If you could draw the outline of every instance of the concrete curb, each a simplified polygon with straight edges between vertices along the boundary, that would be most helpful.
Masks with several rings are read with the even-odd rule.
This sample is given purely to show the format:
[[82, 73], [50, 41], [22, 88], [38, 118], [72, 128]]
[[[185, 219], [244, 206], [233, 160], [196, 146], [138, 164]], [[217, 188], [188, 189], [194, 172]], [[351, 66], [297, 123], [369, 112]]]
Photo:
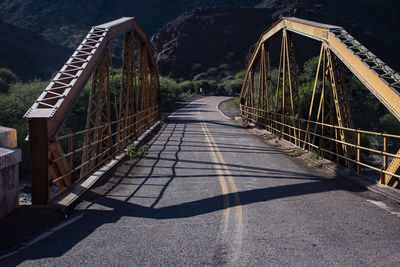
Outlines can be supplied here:
[[234, 120], [233, 119], [229, 117], [224, 114], [223, 113], [219, 108], [221, 104], [228, 101], [232, 99], [234, 97], [230, 98], [229, 98], [225, 100], [221, 101], [218, 103], [217, 102], [216, 108], [220, 114], [222, 116], [226, 119], [230, 120]]

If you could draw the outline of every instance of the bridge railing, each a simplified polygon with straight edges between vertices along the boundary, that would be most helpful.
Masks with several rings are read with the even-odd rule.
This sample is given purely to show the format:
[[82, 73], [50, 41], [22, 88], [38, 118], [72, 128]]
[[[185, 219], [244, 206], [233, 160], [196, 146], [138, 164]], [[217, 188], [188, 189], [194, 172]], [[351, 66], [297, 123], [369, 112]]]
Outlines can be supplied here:
[[[367, 169], [380, 174], [380, 184], [386, 184], [397, 187], [399, 182], [390, 178], [394, 177], [400, 179], [399, 175], [388, 170], [388, 163], [395, 158], [400, 159], [400, 155], [388, 151], [397, 151], [400, 147], [400, 135], [389, 134], [342, 127], [335, 125], [302, 119], [296, 117], [284, 115], [251, 107], [247, 107], [241, 106], [241, 116], [246, 120], [262, 128], [266, 129], [277, 137], [285, 139], [292, 142], [300, 148], [305, 149], [310, 152], [314, 152], [318, 156], [326, 158], [340, 165], [346, 166], [345, 162], [352, 162], [355, 166], [354, 170], [360, 175], [364, 173], [371, 178], [375, 179], [374, 173], [368, 173]], [[343, 131], [349, 134], [355, 136], [354, 142], [342, 141], [338, 132]], [[362, 139], [372, 139], [368, 137], [373, 137], [376, 143], [372, 146], [362, 145]], [[322, 128], [330, 129], [335, 133], [332, 137], [321, 135]], [[354, 156], [350, 157], [341, 152], [344, 148], [351, 149], [356, 152]], [[392, 184], [388, 183], [392, 180]]]
[[[60, 155], [50, 161], [49, 165], [57, 165], [64, 161], [68, 163], [68, 167], [60, 173], [52, 173], [51, 183], [56, 186], [67, 179], [74, 181], [78, 181], [87, 174], [100, 167], [107, 161], [114, 157], [117, 152], [128, 145], [145, 131], [158, 120], [159, 111], [157, 106], [139, 112], [126, 118], [99, 126], [85, 129], [80, 131], [67, 134], [56, 138], [55, 142], [61, 144], [64, 154]], [[87, 144], [81, 141], [88, 138], [89, 133], [96, 130], [103, 131], [108, 128], [111, 128], [111, 134], [104, 137], [96, 141]], [[101, 143], [106, 143], [109, 139], [112, 145], [102, 152], [91, 155], [81, 156], [96, 147]], [[126, 126], [117, 130], [117, 124], [123, 124]]]

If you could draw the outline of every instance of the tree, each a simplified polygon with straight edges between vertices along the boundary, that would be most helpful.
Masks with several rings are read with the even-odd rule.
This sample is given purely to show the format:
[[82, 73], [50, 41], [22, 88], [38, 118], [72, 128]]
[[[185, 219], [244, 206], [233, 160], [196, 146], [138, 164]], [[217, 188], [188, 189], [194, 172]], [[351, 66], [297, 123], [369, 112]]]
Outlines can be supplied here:
[[9, 87], [10, 87], [8, 83], [2, 78], [0, 76], [0, 94], [5, 94], [9, 91]]
[[391, 113], [387, 113], [379, 119], [379, 126], [381, 131], [386, 132], [393, 134], [400, 134], [400, 123], [398, 119], [393, 115]]
[[193, 81], [198, 81], [206, 78], [207, 74], [203, 72], [201, 73], [200, 73], [194, 76]]
[[11, 84], [16, 83], [18, 80], [18, 78], [10, 69], [6, 68], [0, 68], [0, 78], [2, 78], [6, 83]]
[[3, 94], [8, 93], [9, 90], [11, 85], [12, 84], [16, 83], [18, 80], [17, 76], [9, 69], [5, 68], [0, 68], [0, 94]]
[[304, 81], [306, 82], [310, 81], [314, 81], [317, 70], [319, 57], [312, 57], [304, 63], [303, 68], [303, 72], [300, 76], [300, 81]]

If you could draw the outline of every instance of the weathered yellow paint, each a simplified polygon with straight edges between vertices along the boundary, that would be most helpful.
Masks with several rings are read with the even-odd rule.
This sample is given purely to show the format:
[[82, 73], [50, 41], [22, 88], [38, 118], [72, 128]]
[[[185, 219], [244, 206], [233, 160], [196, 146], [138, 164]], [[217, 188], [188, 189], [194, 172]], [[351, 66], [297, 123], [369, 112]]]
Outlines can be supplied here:
[[[218, 174], [223, 196], [223, 205], [224, 209], [223, 214], [223, 226], [224, 232], [226, 231], [228, 227], [229, 215], [230, 214], [229, 201], [228, 193], [229, 193], [226, 182], [224, 176], [224, 174], [219, 164], [218, 158], [215, 153], [213, 144], [210, 139], [207, 130], [204, 128], [206, 127], [203, 122], [199, 123], [201, 124], [202, 130], [205, 135], [207, 143], [208, 147], [209, 146], [212, 157], [212, 160], [216, 163], [215, 166]], [[201, 119], [199, 114], [199, 118], [201, 121]]]
[[237, 218], [237, 222], [238, 222], [236, 230], [240, 230], [242, 227], [242, 220], [243, 214], [240, 199], [237, 188], [231, 173], [229, 169], [226, 164], [225, 160], [224, 160], [220, 151], [215, 141], [209, 131], [207, 127], [206, 126], [206, 131], [208, 131], [209, 135], [210, 138], [213, 143], [221, 163], [224, 170], [227, 175], [228, 179], [234, 198], [235, 206], [237, 213], [236, 212]]
[[[249, 66], [252, 67], [259, 54], [263, 43], [268, 41], [279, 32], [284, 29], [288, 30], [301, 35], [321, 41], [326, 42], [328, 46], [335, 54], [354, 74], [388, 109], [399, 121], [400, 119], [400, 98], [399, 93], [388, 85], [387, 82], [380, 78], [378, 74], [366, 64], [340, 41], [331, 31], [333, 29], [343, 29], [338, 26], [323, 24], [295, 18], [282, 18], [261, 36], [259, 42], [251, 60]], [[248, 77], [248, 70], [245, 76], [245, 82], [242, 84], [245, 85]], [[243, 90], [243, 86], [241, 96], [242, 97]]]
[[399, 94], [395, 91], [371, 69], [365, 64], [355, 55], [342, 43], [331, 33], [328, 36], [328, 44], [330, 48], [340, 59], [369, 90], [379, 99], [398, 120], [400, 120], [400, 98]]
[[[211, 149], [211, 154], [216, 165], [217, 171], [219, 176], [222, 189], [224, 196], [224, 204], [225, 202], [225, 196], [227, 196], [228, 191], [224, 176], [228, 177], [229, 184], [234, 198], [236, 213], [237, 224], [236, 225], [236, 231], [241, 231], [243, 226], [242, 227], [242, 222], [243, 214], [240, 199], [237, 188], [231, 173], [218, 147], [207, 126], [201, 121], [200, 123], [203, 131], [206, 137], [208, 145]], [[224, 208], [227, 213], [224, 212], [225, 223], [224, 224], [224, 230], [226, 230], [228, 224], [229, 214], [229, 209]], [[200, 120], [202, 120], [200, 114], [198, 116]], [[221, 170], [221, 166], [224, 171], [224, 174]]]
[[[383, 180], [379, 181], [382, 183], [383, 181], [383, 185], [385, 185], [393, 183], [392, 186], [395, 187], [397, 187], [399, 183], [399, 179], [395, 179], [392, 175], [386, 174], [384, 174], [384, 180], [382, 181]], [[395, 174], [400, 167], [400, 158], [394, 158], [390, 164], [386, 171]], [[397, 153], [398, 156], [400, 156], [400, 149]], [[393, 182], [392, 181], [393, 179]]]
[[325, 39], [324, 36], [325, 31], [326, 33], [326, 29], [319, 27], [309, 25], [302, 23], [297, 22], [287, 19], [285, 20], [286, 24], [286, 29], [293, 32], [310, 37], [311, 38], [316, 39], [321, 41]]

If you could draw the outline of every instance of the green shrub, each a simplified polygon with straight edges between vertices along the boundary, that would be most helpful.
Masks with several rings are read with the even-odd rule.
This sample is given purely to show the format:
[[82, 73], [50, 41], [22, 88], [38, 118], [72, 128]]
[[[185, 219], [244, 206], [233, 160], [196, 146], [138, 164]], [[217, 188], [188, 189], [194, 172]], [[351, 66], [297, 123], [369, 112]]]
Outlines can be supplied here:
[[391, 113], [387, 113], [379, 119], [379, 123], [380, 131], [386, 132], [394, 134], [400, 134], [400, 123], [398, 119], [393, 115]]
[[203, 72], [201, 73], [200, 73], [194, 76], [193, 81], [196, 81], [205, 79], [207, 75], [207, 74]]
[[11, 84], [16, 83], [18, 81], [18, 77], [9, 69], [5, 68], [0, 68], [0, 78], [2, 78], [6, 83]]
[[193, 82], [189, 81], [183, 81], [178, 84], [179, 90], [182, 92], [190, 92], [188, 91], [193, 92], [194, 90], [194, 86]]
[[10, 86], [4, 79], [0, 77], [0, 94], [4, 94], [8, 93]]
[[207, 72], [207, 75], [216, 75], [218, 73], [218, 69], [215, 67], [211, 67], [213, 68], [209, 68]]
[[214, 80], [206, 80], [202, 79], [204, 80], [195, 81], [194, 84], [194, 88], [196, 92], [200, 92], [200, 87], [203, 91], [203, 93], [215, 93], [218, 87], [218, 85], [216, 81]]
[[36, 81], [28, 83], [18, 83], [11, 85], [10, 89], [8, 94], [4, 95], [0, 99], [0, 105], [1, 109], [0, 116], [0, 125], [4, 126], [8, 126], [12, 127], [13, 124], [21, 121], [23, 116], [35, 101], [40, 94], [46, 87], [48, 83], [39, 81]]
[[176, 102], [181, 99], [181, 95], [182, 93], [181, 88], [176, 81], [168, 77], [160, 77], [160, 89], [161, 107], [161, 111], [164, 112], [168, 112], [173, 111], [176, 107]]
[[239, 79], [244, 80], [245, 74], [246, 74], [246, 70], [243, 70], [235, 74], [235, 79]]
[[229, 70], [231, 67], [231, 65], [229, 64], [221, 64], [219, 68], [223, 70]]
[[307, 82], [316, 80], [315, 79], [316, 72], [317, 70], [319, 57], [312, 57], [304, 63], [303, 68], [303, 72], [300, 76], [300, 81], [305, 81]]
[[234, 95], [240, 93], [242, 85], [243, 80], [239, 79], [235, 79], [235, 80], [226, 81], [218, 86], [222, 88], [223, 88], [226, 94], [229, 95]]
[[300, 149], [298, 149], [288, 154], [290, 157], [298, 157], [302, 155], [302, 153]]
[[223, 82], [227, 82], [235, 79], [235, 77], [231, 75], [229, 75], [227, 76], [222, 78], [221, 80], [222, 84]]
[[20, 165], [20, 171], [22, 176], [30, 171], [31, 158], [30, 151], [30, 147], [29, 142], [26, 142], [25, 139], [28, 133], [26, 121], [23, 118], [24, 115], [47, 85], [49, 82], [34, 81], [32, 82], [23, 84], [19, 83], [12, 84], [10, 87], [9, 93], [1, 95], [0, 100], [0, 125], [3, 126], [13, 128], [17, 130], [17, 138], [18, 146], [22, 151], [22, 161]]
[[197, 72], [202, 68], [202, 64], [198, 63], [194, 63], [196, 64], [193, 64], [192, 69], [192, 71], [196, 73]]

